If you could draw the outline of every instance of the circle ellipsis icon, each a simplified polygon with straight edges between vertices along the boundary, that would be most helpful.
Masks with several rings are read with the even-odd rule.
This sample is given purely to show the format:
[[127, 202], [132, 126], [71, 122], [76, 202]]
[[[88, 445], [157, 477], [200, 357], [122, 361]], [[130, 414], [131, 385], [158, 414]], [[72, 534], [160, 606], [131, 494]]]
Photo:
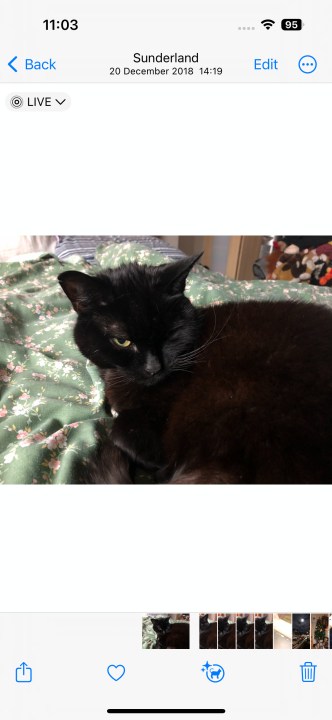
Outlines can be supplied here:
[[301, 72], [302, 72], [306, 74], [310, 74], [314, 72], [316, 70], [317, 66], [317, 62], [316, 58], [310, 55], [303, 55], [298, 62], [298, 66]]

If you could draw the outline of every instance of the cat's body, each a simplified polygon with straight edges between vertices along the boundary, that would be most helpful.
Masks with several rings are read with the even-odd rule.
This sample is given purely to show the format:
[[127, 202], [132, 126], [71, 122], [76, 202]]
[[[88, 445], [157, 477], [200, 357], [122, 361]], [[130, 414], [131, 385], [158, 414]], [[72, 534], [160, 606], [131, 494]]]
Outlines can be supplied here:
[[[194, 308], [183, 294], [186, 275], [197, 258], [157, 268], [143, 268], [136, 265], [103, 274], [100, 280], [77, 273], [64, 273], [59, 280], [79, 313], [75, 334], [76, 341], [81, 351], [101, 368], [107, 402], [118, 415], [112, 430], [112, 442], [102, 447], [90, 478], [92, 482], [131, 482], [133, 463], [153, 471], [160, 482], [183, 483], [325, 483], [331, 481], [332, 455], [332, 311], [321, 305], [288, 302], [254, 301], [232, 303], [200, 309]], [[110, 352], [108, 335], [118, 333], [131, 340], [130, 348], [121, 348], [114, 359], [114, 337]], [[112, 295], [112, 301], [108, 302], [107, 293]]]

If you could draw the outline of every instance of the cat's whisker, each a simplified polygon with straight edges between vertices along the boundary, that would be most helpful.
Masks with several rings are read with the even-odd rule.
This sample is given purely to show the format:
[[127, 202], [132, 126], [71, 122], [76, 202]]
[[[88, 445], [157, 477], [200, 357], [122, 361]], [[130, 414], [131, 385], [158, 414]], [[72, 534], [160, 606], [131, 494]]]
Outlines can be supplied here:
[[215, 310], [212, 305], [214, 312], [214, 327], [210, 336], [203, 344], [194, 350], [182, 356], [181, 355], [181, 359], [190, 360], [195, 358], [200, 355], [213, 343], [223, 338], [222, 332], [228, 323], [233, 313], [233, 310], [226, 320], [221, 329], [220, 329], [215, 337], [213, 337], [216, 327], [216, 315]]
[[218, 332], [218, 335], [214, 338], [210, 337], [204, 344], [190, 353], [189, 353], [185, 355], [181, 356], [184, 360], [188, 360], [189, 361], [196, 358], [198, 355], [202, 354], [211, 343], [216, 341], [216, 340], [220, 339], [220, 336]]
[[113, 386], [128, 385], [132, 382], [128, 379], [130, 378], [117, 378], [115, 379], [111, 379], [110, 381], [110, 385]]
[[216, 314], [214, 309], [213, 307], [214, 315], [214, 326], [209, 338], [205, 341], [202, 345], [188, 353], [186, 353], [182, 356], [184, 359], [188, 359], [192, 357], [193, 356], [195, 357], [199, 352], [204, 350], [206, 348], [213, 337], [216, 327]]
[[186, 367], [191, 367], [193, 361], [189, 360], [183, 360], [181, 358], [177, 359], [171, 364], [170, 368], [183, 366]]
[[170, 373], [177, 372], [186, 372], [190, 374], [193, 374], [193, 371], [188, 370], [183, 368], [175, 368], [171, 370]]

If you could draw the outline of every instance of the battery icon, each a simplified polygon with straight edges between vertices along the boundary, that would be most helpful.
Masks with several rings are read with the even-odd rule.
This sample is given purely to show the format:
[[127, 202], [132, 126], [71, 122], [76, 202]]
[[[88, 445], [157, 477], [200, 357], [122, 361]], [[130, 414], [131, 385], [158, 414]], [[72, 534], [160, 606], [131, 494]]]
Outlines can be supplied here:
[[302, 20], [300, 19], [283, 19], [281, 22], [281, 26], [282, 30], [289, 31], [297, 31], [302, 29], [303, 25]]

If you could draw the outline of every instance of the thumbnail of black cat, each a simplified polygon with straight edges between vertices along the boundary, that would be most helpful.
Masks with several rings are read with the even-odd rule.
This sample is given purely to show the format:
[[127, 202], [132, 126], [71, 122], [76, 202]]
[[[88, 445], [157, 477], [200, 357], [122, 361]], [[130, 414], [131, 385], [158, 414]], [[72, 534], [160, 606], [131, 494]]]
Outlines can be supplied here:
[[267, 616], [263, 616], [261, 617], [255, 618], [255, 649], [273, 649], [273, 622], [267, 622]]
[[255, 639], [254, 634], [254, 622], [248, 622], [249, 615], [243, 617], [237, 618], [237, 649], [254, 649], [254, 643]]
[[77, 481], [96, 483], [131, 483], [137, 467], [154, 471], [156, 481], [174, 483], [327, 483], [331, 482], [332, 452], [332, 311], [323, 305], [289, 301], [246, 301], [196, 309], [184, 294], [187, 275], [200, 255], [155, 267], [132, 263], [91, 276], [75, 271], [63, 272], [58, 280], [78, 313], [74, 336], [81, 353], [99, 367], [104, 382], [106, 405], [117, 414], [109, 440], [100, 447], [88, 478], [78, 477]]
[[218, 618], [218, 649], [235, 649], [236, 643], [236, 629], [235, 622], [229, 623], [229, 615]]
[[155, 632], [157, 636], [157, 639], [154, 647], [160, 649], [189, 649], [190, 644], [189, 633], [189, 622], [179, 622], [171, 623], [169, 617], [162, 617], [160, 618], [150, 618]]
[[208, 614], [200, 615], [199, 626], [199, 643], [200, 649], [217, 649], [217, 622], [208, 622]]

